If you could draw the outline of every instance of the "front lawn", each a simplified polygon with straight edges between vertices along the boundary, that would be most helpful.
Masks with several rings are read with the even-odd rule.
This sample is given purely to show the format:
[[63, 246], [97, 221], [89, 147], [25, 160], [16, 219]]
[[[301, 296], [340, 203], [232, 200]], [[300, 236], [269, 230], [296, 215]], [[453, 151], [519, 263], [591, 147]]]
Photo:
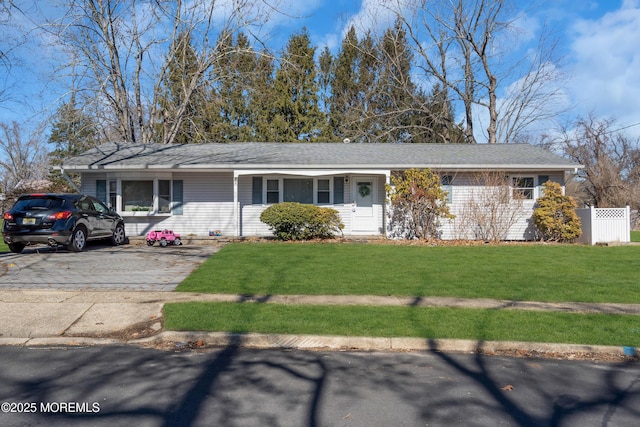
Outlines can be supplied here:
[[238, 243], [228, 245], [204, 263], [178, 287], [178, 291], [260, 295], [310, 294], [319, 295], [386, 295], [420, 297], [439, 296], [470, 298], [489, 298], [524, 301], [640, 303], [640, 246], [598, 247], [575, 245], [543, 245], [539, 244], [468, 246], [420, 246], [385, 244], [331, 243], [322, 244], [306, 243]]
[[261, 333], [388, 337], [445, 338], [467, 339], [483, 341], [513, 341], [625, 346], [640, 346], [640, 329], [637, 316], [593, 314], [577, 314], [505, 310], [490, 310], [451, 308], [336, 306], [322, 306], [245, 303], [193, 303], [167, 303], [164, 308], [165, 329], [176, 330], [220, 331], [236, 333], [256, 332]]

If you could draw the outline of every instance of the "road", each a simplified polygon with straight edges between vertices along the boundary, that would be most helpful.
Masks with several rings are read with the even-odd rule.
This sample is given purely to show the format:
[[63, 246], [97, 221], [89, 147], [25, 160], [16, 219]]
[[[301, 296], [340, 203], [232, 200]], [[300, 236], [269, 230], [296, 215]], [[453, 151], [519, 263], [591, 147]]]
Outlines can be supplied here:
[[479, 356], [470, 354], [321, 352], [254, 350], [233, 348], [210, 350], [171, 349], [165, 350], [127, 346], [35, 348], [0, 346], [0, 403], [4, 412], [0, 412], [0, 425], [101, 426], [384, 426], [454, 425], [475, 426], [499, 425], [513, 426], [638, 426], [640, 421], [640, 365], [636, 362], [618, 363]]

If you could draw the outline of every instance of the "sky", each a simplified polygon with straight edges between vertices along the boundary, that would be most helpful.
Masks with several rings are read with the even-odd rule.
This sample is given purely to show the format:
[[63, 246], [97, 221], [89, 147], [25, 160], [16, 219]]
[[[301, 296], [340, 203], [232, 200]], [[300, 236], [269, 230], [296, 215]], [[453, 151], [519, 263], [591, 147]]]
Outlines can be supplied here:
[[[560, 89], [563, 94], [566, 111], [562, 118], [567, 122], [592, 114], [598, 117], [615, 120], [616, 127], [632, 137], [640, 137], [640, 0], [540, 0], [532, 9], [531, 1], [517, 0], [521, 6], [521, 34], [517, 48], [525, 52], [544, 28], [551, 29], [558, 42], [559, 61], [555, 65], [567, 78]], [[352, 25], [361, 30], [381, 31], [392, 23], [386, 8], [391, 3], [405, 3], [412, 0], [277, 0], [280, 10], [287, 13], [274, 15], [262, 29], [266, 42], [276, 49], [282, 49], [291, 34], [307, 29], [318, 52], [326, 46], [336, 52], [347, 29]], [[0, 67], [0, 90], [5, 89], [4, 97], [0, 99], [0, 122], [18, 121], [26, 128], [33, 128], [54, 111], [66, 90], [49, 77], [56, 69], [60, 53], [47, 45], [47, 34], [31, 30], [24, 44], [14, 50], [10, 68]], [[26, 13], [22, 16], [12, 15], [21, 25], [0, 28], [0, 49], [6, 49], [14, 37], [18, 38], [30, 29], [52, 10], [46, 7], [47, 2], [35, 2], [31, 0], [16, 0]], [[552, 123], [538, 123], [541, 132]]]

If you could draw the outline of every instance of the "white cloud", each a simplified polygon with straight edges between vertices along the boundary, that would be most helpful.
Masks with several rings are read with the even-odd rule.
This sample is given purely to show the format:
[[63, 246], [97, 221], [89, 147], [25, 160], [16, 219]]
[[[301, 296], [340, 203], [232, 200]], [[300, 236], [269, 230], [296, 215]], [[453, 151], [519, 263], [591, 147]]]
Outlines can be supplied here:
[[[591, 111], [603, 117], [615, 119], [620, 125], [625, 126], [640, 122], [640, 50], [637, 45], [640, 38], [640, 2], [636, 0], [625, 0], [619, 10], [608, 13], [596, 20], [580, 20], [573, 27], [573, 39], [570, 51], [574, 61], [573, 79], [570, 86], [582, 115]], [[640, 127], [636, 127], [635, 132], [640, 131]]]

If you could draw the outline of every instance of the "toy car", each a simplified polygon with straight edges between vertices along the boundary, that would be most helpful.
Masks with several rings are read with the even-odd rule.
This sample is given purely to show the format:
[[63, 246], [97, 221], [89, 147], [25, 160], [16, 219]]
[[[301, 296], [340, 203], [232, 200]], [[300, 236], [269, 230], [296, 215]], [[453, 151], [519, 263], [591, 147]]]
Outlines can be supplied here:
[[159, 242], [160, 246], [165, 247], [169, 244], [177, 245], [181, 245], [180, 235], [175, 233], [171, 230], [163, 229], [165, 230], [157, 230], [151, 231], [147, 234], [146, 239], [148, 246], [153, 246], [157, 240]]

